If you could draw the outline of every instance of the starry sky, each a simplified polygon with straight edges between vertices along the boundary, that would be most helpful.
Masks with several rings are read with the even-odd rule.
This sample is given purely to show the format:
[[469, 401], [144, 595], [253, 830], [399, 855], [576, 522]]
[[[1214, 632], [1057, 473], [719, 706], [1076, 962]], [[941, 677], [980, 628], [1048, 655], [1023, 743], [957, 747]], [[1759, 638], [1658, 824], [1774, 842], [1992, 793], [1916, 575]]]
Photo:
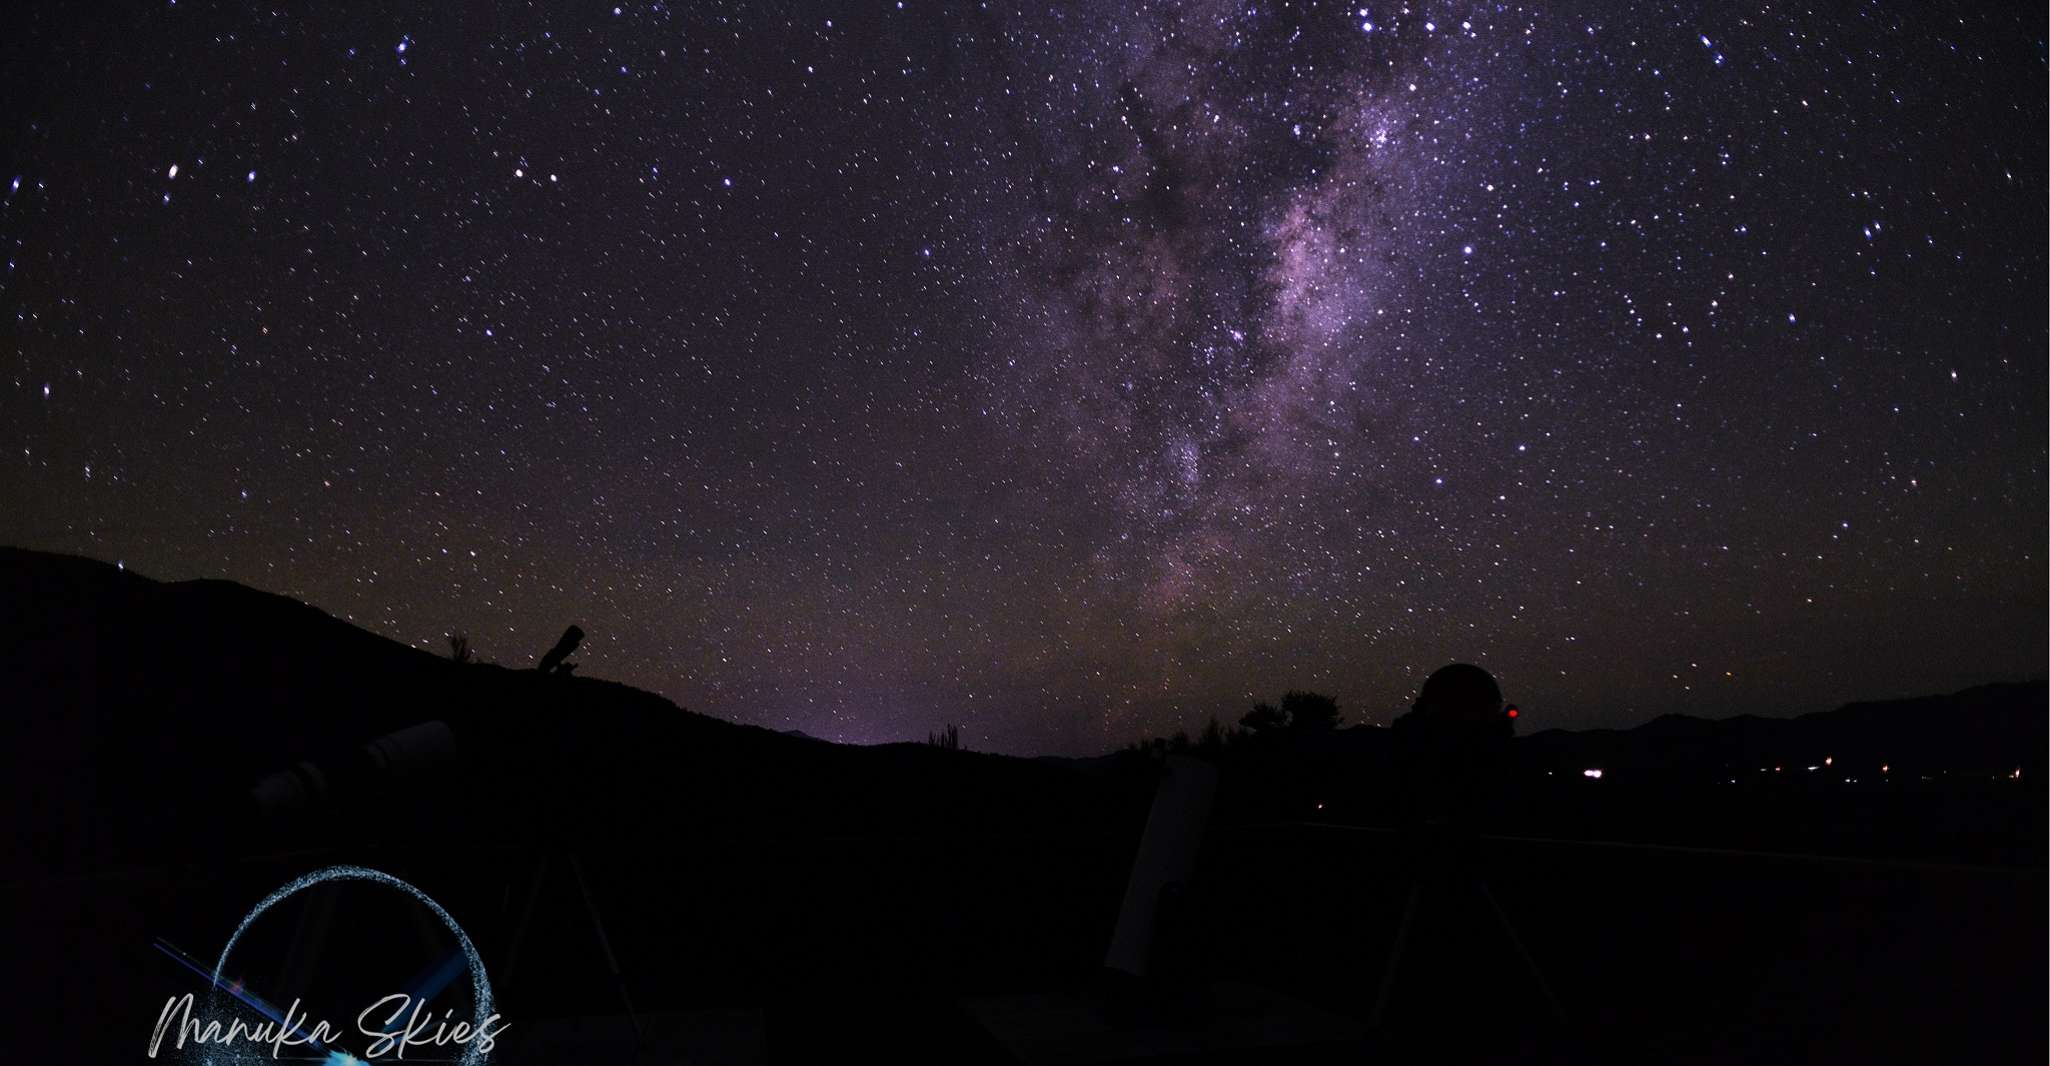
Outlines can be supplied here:
[[399, 3], [277, 6], [164, 2], [10, 7], [0, 39], [0, 307], [0, 542], [92, 555], [165, 580], [216, 575], [300, 598], [387, 636], [439, 651], [460, 630], [484, 659], [527, 665], [572, 621], [587, 630], [581, 673], [632, 682], [704, 713], [851, 742], [917, 739], [951, 721], [983, 751], [1086, 753], [1240, 713], [1295, 686], [1333, 694], [1351, 721], [1389, 721], [1436, 665], [1466, 659], [1495, 671], [1530, 730], [1631, 725], [1665, 712], [1777, 714], [2044, 674], [2046, 639], [2046, 17], [2040, 5], [1093, 3]]

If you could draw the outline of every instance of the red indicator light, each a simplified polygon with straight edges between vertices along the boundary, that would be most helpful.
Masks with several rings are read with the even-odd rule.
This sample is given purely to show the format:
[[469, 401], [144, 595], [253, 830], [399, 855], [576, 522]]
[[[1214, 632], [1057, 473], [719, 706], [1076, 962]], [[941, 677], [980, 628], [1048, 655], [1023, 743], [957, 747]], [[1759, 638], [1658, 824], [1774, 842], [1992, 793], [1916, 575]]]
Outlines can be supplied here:
[[1512, 704], [1506, 711], [1507, 717], [1513, 719], [1519, 717], [1519, 710]]

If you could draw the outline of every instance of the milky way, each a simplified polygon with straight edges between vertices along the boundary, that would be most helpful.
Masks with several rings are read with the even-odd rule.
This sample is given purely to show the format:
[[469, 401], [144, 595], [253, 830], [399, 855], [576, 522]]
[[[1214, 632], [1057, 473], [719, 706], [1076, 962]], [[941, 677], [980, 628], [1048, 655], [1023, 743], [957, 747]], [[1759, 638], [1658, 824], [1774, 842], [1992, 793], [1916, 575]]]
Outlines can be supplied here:
[[224, 576], [291, 595], [423, 648], [461, 630], [484, 657], [524, 665], [573, 620], [589, 631], [582, 667], [736, 720], [861, 742], [915, 738], [953, 721], [973, 748], [1085, 752], [1239, 713], [1294, 686], [1333, 693], [1352, 721], [1387, 721], [1432, 667], [1462, 658], [1494, 669], [1530, 727], [1625, 725], [1662, 713], [1778, 713], [2042, 673], [2045, 632], [2045, 29], [2041, 11], [1903, 4], [1805, 10], [1753, 5], [930, 5], [590, 5], [292, 14], [181, 2], [88, 17], [59, 5], [7, 16], [3, 242], [9, 376], [0, 398], [0, 541], [91, 554], [158, 577]]

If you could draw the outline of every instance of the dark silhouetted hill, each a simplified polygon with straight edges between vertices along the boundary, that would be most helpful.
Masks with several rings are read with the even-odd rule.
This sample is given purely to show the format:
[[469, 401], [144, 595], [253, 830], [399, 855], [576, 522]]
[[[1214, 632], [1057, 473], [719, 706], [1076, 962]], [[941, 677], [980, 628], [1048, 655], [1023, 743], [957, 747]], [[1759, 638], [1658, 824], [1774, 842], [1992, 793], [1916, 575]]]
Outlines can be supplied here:
[[1840, 784], [1847, 777], [1876, 778], [1881, 772], [1917, 780], [1922, 774], [1993, 775], [2022, 770], [2025, 777], [2037, 777], [2042, 771], [2046, 743], [2050, 743], [2044, 681], [1980, 686], [1949, 695], [1853, 703], [1837, 709], [1783, 720], [1747, 715], [1717, 720], [1670, 714], [1629, 730], [1545, 731], [1519, 742], [1531, 764], [1556, 771], [1601, 767], [1608, 773], [1674, 775], [1705, 783], [1762, 772], [1809, 773], [1809, 766], [1824, 766]]
[[[401, 843], [454, 835], [464, 840], [751, 834], [1116, 833], [1129, 828], [1103, 812], [1143, 806], [1145, 793], [1055, 765], [908, 743], [862, 749], [692, 714], [653, 694], [604, 680], [453, 661], [364, 631], [302, 603], [225, 581], [158, 582], [94, 560], [0, 548], [0, 693], [4, 693], [8, 785], [14, 810], [38, 813], [7, 858], [46, 870], [173, 851], [196, 856], [337, 841]], [[428, 721], [446, 723], [447, 734], [388, 743], [384, 766], [365, 754], [365, 745]], [[282, 773], [290, 786], [265, 810], [251, 795], [260, 782]]]

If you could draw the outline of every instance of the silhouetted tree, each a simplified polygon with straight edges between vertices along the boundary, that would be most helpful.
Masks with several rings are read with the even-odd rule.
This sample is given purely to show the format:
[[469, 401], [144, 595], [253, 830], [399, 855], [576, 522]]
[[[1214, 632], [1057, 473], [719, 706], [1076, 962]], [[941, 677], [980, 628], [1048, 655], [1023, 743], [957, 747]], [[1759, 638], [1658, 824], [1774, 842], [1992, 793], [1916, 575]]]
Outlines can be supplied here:
[[465, 664], [472, 661], [472, 653], [467, 637], [460, 633], [451, 633], [448, 638], [450, 646], [450, 659], [459, 664]]
[[1218, 720], [1213, 715], [1208, 720], [1196, 745], [1197, 750], [1206, 755], [1214, 757], [1220, 755], [1225, 748], [1227, 740], [1226, 733]]
[[1286, 717], [1288, 728], [1298, 732], [1328, 732], [1336, 729], [1342, 721], [1336, 701], [1330, 697], [1309, 691], [1291, 690], [1282, 698], [1281, 711]]
[[1287, 724], [1287, 717], [1282, 710], [1266, 703], [1260, 703], [1239, 720], [1241, 727], [1251, 736], [1281, 729]]
[[1187, 754], [1193, 746], [1191, 738], [1186, 730], [1178, 730], [1170, 740], [1168, 744], [1168, 751], [1177, 754]]
[[945, 750], [956, 751], [960, 750], [959, 730], [957, 725], [948, 724], [942, 732], [929, 733], [927, 741], [929, 745]]

